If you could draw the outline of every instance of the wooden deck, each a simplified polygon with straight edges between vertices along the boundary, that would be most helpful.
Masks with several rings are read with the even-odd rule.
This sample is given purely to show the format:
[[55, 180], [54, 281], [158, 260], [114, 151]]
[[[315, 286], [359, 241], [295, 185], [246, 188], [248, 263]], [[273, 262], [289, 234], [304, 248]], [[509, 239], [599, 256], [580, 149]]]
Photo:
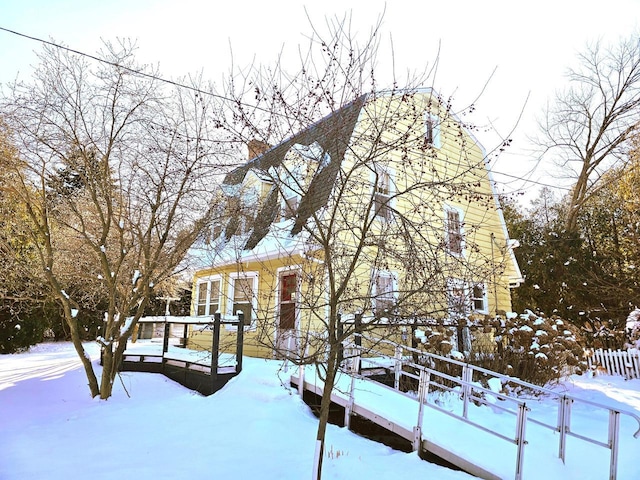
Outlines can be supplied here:
[[[218, 312], [213, 317], [173, 317], [169, 316], [145, 317], [138, 321], [141, 326], [154, 327], [147, 330], [151, 334], [147, 338], [128, 343], [120, 367], [120, 371], [130, 371], [162, 374], [188, 388], [208, 396], [221, 389], [232, 378], [242, 371], [243, 341], [244, 327], [237, 328], [243, 325], [242, 315], [223, 319]], [[210, 350], [194, 350], [185, 348], [188, 344], [188, 325], [210, 326], [212, 330], [212, 344]], [[236, 327], [236, 351], [232, 354], [220, 353], [220, 325], [232, 325]], [[177, 325], [182, 336], [171, 336]], [[156, 328], [163, 332], [154, 337]]]

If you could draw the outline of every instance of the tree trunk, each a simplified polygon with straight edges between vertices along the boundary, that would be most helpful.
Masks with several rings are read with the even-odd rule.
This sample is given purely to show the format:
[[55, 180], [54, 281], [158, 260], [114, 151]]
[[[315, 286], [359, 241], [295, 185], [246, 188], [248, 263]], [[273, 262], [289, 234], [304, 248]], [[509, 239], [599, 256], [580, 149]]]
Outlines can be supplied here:
[[326, 431], [330, 409], [331, 401], [331, 395], [334, 386], [337, 369], [337, 363], [339, 347], [331, 341], [327, 362], [327, 369], [320, 409], [319, 421], [316, 440], [316, 449], [314, 459], [313, 474], [312, 479], [319, 480], [322, 478], [322, 467], [324, 451]]
[[70, 328], [72, 342], [77, 353], [82, 363], [88, 382], [92, 398], [96, 397], [100, 392], [97, 378], [95, 374], [91, 360], [84, 349], [77, 326], [75, 319], [70, 316], [70, 311], [68, 317], [65, 307], [65, 319]]
[[113, 382], [112, 380], [115, 376], [115, 372], [116, 368], [114, 363], [113, 346], [109, 345], [108, 347], [104, 347], [102, 359], [102, 367], [103, 367], [100, 385], [100, 398], [104, 400], [109, 398], [112, 393]]

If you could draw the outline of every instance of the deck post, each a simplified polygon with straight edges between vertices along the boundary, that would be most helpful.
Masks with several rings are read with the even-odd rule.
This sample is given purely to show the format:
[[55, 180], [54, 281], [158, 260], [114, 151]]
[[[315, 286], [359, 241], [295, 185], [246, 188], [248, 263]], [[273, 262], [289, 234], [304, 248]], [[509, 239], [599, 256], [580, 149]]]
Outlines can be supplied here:
[[166, 321], [166, 318], [165, 320], [164, 327], [163, 348], [163, 356], [164, 358], [164, 353], [168, 352], [169, 341], [170, 331], [170, 322]]
[[186, 323], [185, 322], [183, 329], [183, 341], [182, 346], [186, 348], [187, 347], [188, 331], [189, 325]]
[[236, 348], [236, 373], [238, 374], [242, 371], [243, 361], [243, 346], [244, 324], [244, 313], [240, 309], [237, 313], [238, 317], [237, 341]]
[[344, 333], [344, 330], [340, 313], [338, 313], [336, 318], [337, 322], [337, 340], [339, 341], [338, 350], [338, 365], [342, 364], [344, 357], [344, 346], [342, 342], [342, 338]]
[[299, 365], [298, 382], [298, 393], [301, 399], [304, 397], [304, 385], [305, 369], [305, 365], [301, 364]]
[[362, 314], [363, 313], [359, 312], [355, 314], [354, 321], [354, 327], [355, 333], [354, 338], [354, 342], [357, 347], [361, 347], [362, 343], [361, 330], [362, 318]]
[[211, 362], [211, 374], [212, 388], [215, 392], [215, 383], [217, 382], [218, 364], [218, 360], [220, 337], [220, 325], [221, 319], [220, 312], [216, 312], [214, 315], [214, 319], [212, 339]]

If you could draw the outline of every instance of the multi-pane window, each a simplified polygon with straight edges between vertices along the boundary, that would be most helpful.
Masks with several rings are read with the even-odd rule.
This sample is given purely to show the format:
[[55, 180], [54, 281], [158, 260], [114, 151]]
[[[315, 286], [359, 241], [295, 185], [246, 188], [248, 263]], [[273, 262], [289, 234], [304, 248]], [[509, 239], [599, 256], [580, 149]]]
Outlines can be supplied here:
[[252, 307], [254, 294], [253, 289], [253, 285], [254, 281], [253, 277], [239, 277], [232, 279], [233, 296], [232, 301], [232, 310], [231, 314], [236, 315], [238, 311], [242, 311], [244, 316], [244, 321], [245, 325], [249, 325], [252, 318]]
[[484, 284], [480, 283], [469, 284], [459, 279], [449, 279], [447, 287], [448, 307], [450, 314], [457, 317], [465, 316], [472, 312], [488, 313], [488, 301]]
[[196, 315], [200, 316], [205, 315], [212, 315], [219, 310], [220, 302], [220, 279], [211, 280], [198, 283], [197, 288], [197, 298]]
[[424, 137], [425, 145], [432, 146], [436, 148], [440, 148], [440, 129], [439, 120], [437, 116], [432, 115], [428, 113], [425, 113], [424, 130]]
[[391, 219], [391, 176], [389, 171], [381, 167], [377, 166], [375, 171], [376, 177], [374, 184], [374, 203], [375, 215], [386, 220]]
[[446, 217], [445, 226], [446, 224], [446, 236], [445, 234], [446, 247], [449, 252], [455, 254], [462, 254], [463, 250], [463, 236], [461, 215], [459, 210], [451, 208], [447, 208], [445, 211]]
[[477, 283], [479, 284], [474, 284], [471, 288], [471, 306], [474, 311], [483, 312], [488, 312], [486, 293], [484, 284]]
[[374, 279], [374, 311], [376, 315], [383, 315], [391, 313], [393, 311], [396, 301], [396, 294], [395, 281], [392, 273], [388, 272], [376, 272]]

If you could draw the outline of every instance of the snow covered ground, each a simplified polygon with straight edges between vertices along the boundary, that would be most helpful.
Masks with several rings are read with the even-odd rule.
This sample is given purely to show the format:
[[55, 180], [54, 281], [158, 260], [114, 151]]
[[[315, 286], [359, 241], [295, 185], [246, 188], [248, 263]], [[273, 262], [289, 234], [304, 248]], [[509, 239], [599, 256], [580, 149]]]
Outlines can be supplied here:
[[[29, 353], [0, 356], [0, 479], [138, 479], [221, 478], [292, 479], [311, 478], [317, 421], [308, 408], [288, 386], [288, 374], [281, 371], [279, 362], [246, 358], [242, 374], [213, 396], [205, 397], [190, 391], [160, 375], [124, 372], [111, 400], [103, 401], [89, 398], [85, 375], [70, 343], [37, 345]], [[432, 478], [445, 480], [471, 478], [468, 474], [453, 471], [419, 460], [416, 454], [405, 454], [364, 439], [343, 428], [329, 426], [324, 479]], [[640, 380], [625, 381], [621, 378], [602, 376], [594, 378], [573, 377], [559, 387], [584, 398], [640, 413]], [[618, 479], [640, 479], [640, 441], [631, 437], [636, 424], [623, 416], [621, 420], [621, 444]], [[585, 411], [574, 416], [573, 430], [603, 429], [606, 438], [606, 418], [593, 418]], [[524, 463], [525, 479], [553, 479], [556, 470], [545, 464], [533, 465]], [[576, 439], [569, 444], [568, 458], [590, 465], [594, 460]], [[608, 458], [605, 449], [588, 471], [593, 474], [576, 478], [605, 478], [609, 468], [599, 460]], [[98, 346], [86, 344], [97, 366]], [[514, 458], [505, 455], [502, 460], [512, 469]], [[552, 407], [540, 399], [538, 408]], [[537, 439], [528, 436], [531, 445]]]

